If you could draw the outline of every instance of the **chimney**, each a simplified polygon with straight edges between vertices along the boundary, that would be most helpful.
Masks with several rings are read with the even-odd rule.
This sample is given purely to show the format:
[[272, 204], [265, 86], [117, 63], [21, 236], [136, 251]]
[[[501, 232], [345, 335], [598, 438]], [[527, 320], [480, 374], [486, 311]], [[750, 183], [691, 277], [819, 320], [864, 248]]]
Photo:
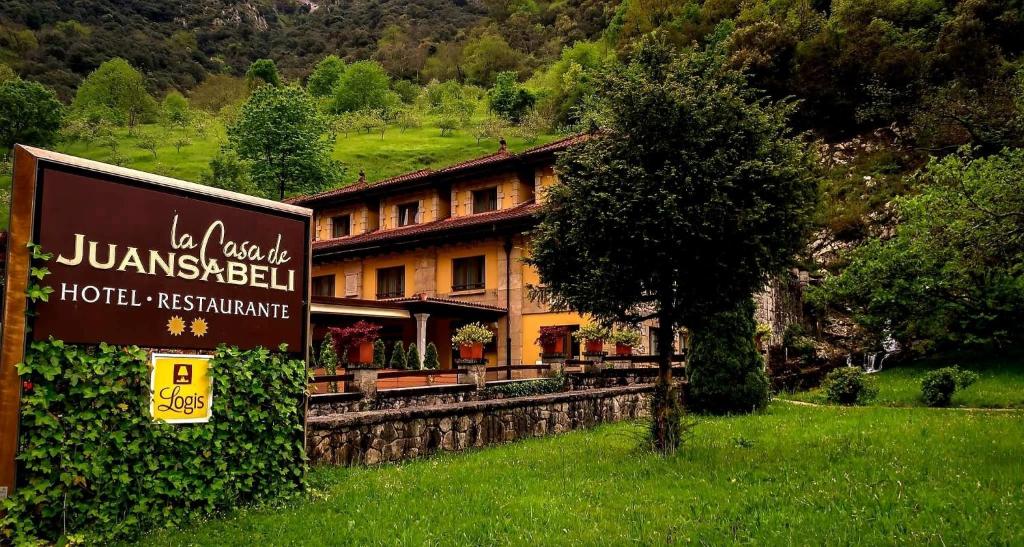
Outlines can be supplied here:
[[361, 169], [359, 172], [359, 176], [358, 183], [364, 183], [366, 182], [365, 171]]
[[499, 142], [499, 152], [507, 152], [507, 144], [506, 140], [502, 137]]

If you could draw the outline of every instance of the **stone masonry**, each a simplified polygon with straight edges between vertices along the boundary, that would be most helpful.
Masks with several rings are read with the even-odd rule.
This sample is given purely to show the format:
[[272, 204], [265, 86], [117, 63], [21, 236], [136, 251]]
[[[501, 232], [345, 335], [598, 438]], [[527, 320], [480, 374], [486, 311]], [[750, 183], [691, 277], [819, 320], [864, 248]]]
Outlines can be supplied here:
[[463, 402], [434, 406], [413, 407], [310, 417], [307, 421], [307, 443], [311, 464], [368, 465], [400, 461], [443, 451], [457, 451], [532, 437], [539, 437], [616, 421], [647, 417], [653, 385], [647, 384], [566, 392], [526, 397]]

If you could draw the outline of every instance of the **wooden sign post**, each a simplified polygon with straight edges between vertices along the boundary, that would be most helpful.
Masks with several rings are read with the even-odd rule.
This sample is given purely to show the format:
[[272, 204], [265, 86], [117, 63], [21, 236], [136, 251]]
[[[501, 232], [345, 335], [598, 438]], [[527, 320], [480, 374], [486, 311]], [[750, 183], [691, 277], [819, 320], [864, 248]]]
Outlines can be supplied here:
[[[6, 497], [15, 487], [21, 383], [15, 366], [24, 359], [27, 341], [53, 338], [69, 343], [135, 345], [153, 349], [212, 350], [222, 343], [246, 349], [261, 346], [273, 350], [285, 343], [290, 353], [305, 357], [308, 350], [308, 332], [311, 210], [29, 147], [15, 146], [0, 369], [0, 497]], [[42, 283], [54, 289], [47, 302], [36, 302], [32, 318], [27, 317], [26, 291], [30, 282], [31, 257], [27, 244], [34, 243], [54, 257], [45, 264], [50, 271]]]

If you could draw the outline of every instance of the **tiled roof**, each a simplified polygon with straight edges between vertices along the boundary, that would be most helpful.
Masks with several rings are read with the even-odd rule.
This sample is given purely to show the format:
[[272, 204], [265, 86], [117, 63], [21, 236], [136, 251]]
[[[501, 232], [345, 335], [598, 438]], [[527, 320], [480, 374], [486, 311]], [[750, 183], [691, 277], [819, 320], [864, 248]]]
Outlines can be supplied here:
[[435, 297], [429, 297], [422, 295], [417, 295], [410, 297], [387, 299], [380, 300], [382, 302], [400, 304], [409, 304], [422, 302], [427, 303], [450, 305], [500, 312], [507, 312], [507, 308], [451, 298]]
[[314, 253], [331, 250], [341, 250], [375, 242], [397, 240], [463, 228], [513, 220], [527, 218], [533, 215], [540, 209], [540, 205], [530, 201], [511, 208], [491, 212], [455, 217], [397, 228], [375, 231], [353, 236], [316, 241], [312, 244]]
[[584, 141], [588, 139], [591, 135], [584, 133], [573, 135], [548, 143], [531, 148], [517, 154], [518, 157], [523, 158], [561, 151], [566, 149], [571, 146]]
[[443, 168], [437, 171], [437, 174], [449, 174], [468, 169], [501, 162], [515, 156], [506, 150], [502, 150], [491, 154], [461, 162]]
[[385, 187], [410, 181], [424, 179], [436, 172], [432, 169], [427, 168], [399, 175], [371, 183], [363, 181], [339, 188], [315, 194], [297, 196], [284, 201], [295, 204], [300, 203], [310, 203], [330, 199], [357, 192], [373, 187], [374, 188]]
[[430, 178], [455, 175], [481, 167], [523, 160], [530, 160], [565, 149], [590, 137], [586, 134], [577, 134], [531, 148], [517, 154], [504, 150], [451, 165], [437, 170], [423, 169], [375, 182], [359, 182], [348, 186], [315, 194], [294, 197], [285, 201], [293, 204], [306, 205], [329, 200], [357, 193], [366, 190], [398, 186], [410, 182], [426, 180]]

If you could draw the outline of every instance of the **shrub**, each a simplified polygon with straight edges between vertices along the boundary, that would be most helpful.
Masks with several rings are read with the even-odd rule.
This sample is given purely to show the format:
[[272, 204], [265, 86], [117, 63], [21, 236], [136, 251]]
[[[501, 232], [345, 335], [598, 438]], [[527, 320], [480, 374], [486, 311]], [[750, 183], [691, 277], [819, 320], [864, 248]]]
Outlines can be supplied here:
[[421, 364], [420, 361], [420, 357], [418, 349], [415, 343], [411, 343], [408, 348], [406, 355], [406, 363], [408, 369], [416, 370], [420, 369]]
[[764, 371], [763, 361], [754, 344], [753, 302], [749, 300], [732, 310], [710, 316], [698, 327], [693, 330], [693, 346], [687, 365], [689, 379], [687, 403], [688, 407], [696, 411], [717, 414], [747, 412], [765, 407], [769, 401], [768, 381]]
[[976, 373], [968, 370], [962, 370], [957, 366], [945, 367], [931, 371], [924, 375], [921, 381], [922, 399], [926, 405], [934, 407], [949, 406], [953, 395], [958, 389], [964, 389], [974, 383], [978, 377]]
[[482, 324], [478, 323], [470, 323], [459, 328], [456, 332], [452, 339], [452, 343], [457, 346], [465, 344], [483, 343], [484, 344], [488, 343], [493, 339], [494, 333]]
[[484, 397], [491, 397], [500, 396], [507, 397], [520, 397], [544, 394], [558, 392], [563, 390], [565, 386], [565, 377], [560, 374], [549, 378], [512, 382], [495, 385], [485, 388]]
[[[322, 341], [318, 358], [318, 365], [324, 369], [326, 374], [333, 375], [337, 374], [338, 365], [340, 361], [332, 340], [332, 336], [329, 332], [323, 341]], [[328, 388], [330, 392], [337, 392], [338, 388], [337, 382], [330, 382]]]
[[848, 405], [864, 404], [873, 399], [878, 393], [877, 387], [859, 367], [844, 367], [832, 371], [827, 375], [823, 385], [826, 393], [826, 398], [829, 403]]
[[396, 341], [393, 347], [389, 366], [394, 369], [403, 370], [407, 368], [407, 363], [404, 345], [403, 345], [402, 341]]
[[425, 349], [423, 367], [429, 370], [436, 370], [440, 368], [440, 365], [436, 346], [433, 342], [429, 342]]
[[383, 340], [378, 338], [373, 343], [373, 358], [371, 366], [379, 369], [384, 367], [386, 360], [386, 349]]
[[130, 539], [152, 527], [181, 525], [192, 519], [293, 492], [303, 487], [304, 467], [302, 397], [307, 385], [305, 362], [262, 348], [244, 351], [223, 346], [215, 350], [211, 368], [213, 384], [213, 415], [209, 422], [175, 426], [149, 418], [149, 360], [146, 350], [133, 346], [76, 346], [52, 340], [31, 343], [18, 370], [25, 387], [21, 402], [19, 474], [23, 486], [1, 505], [6, 513], [0, 520], [0, 543], [28, 543], [32, 537], [57, 543], [63, 533], [84, 536], [82, 544], [105, 544]]

